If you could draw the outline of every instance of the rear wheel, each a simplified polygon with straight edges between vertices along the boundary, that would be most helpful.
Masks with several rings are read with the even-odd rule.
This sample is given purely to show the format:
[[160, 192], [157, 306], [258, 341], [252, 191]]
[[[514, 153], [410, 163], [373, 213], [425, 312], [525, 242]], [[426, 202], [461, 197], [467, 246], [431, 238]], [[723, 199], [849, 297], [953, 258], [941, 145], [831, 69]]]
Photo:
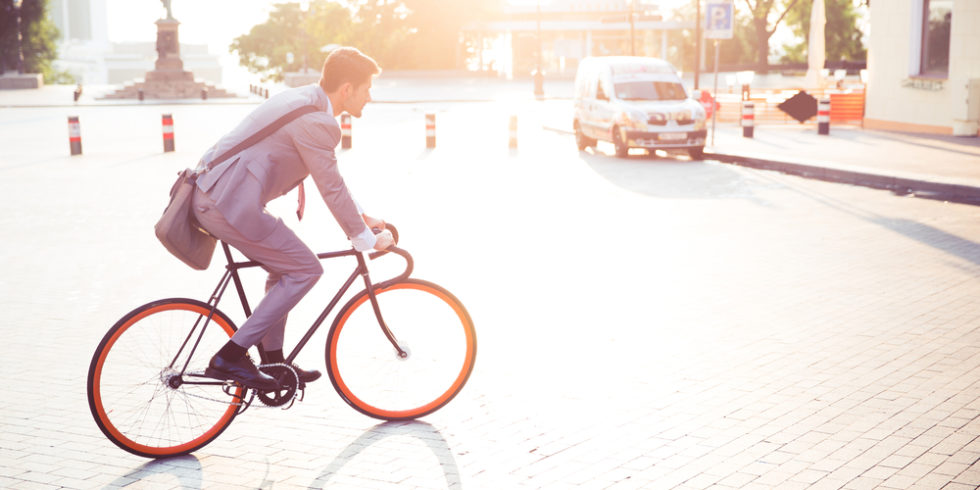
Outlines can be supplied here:
[[401, 420], [412, 419], [432, 413], [446, 404], [459, 393], [472, 371], [476, 353], [476, 335], [471, 318], [459, 300], [445, 289], [432, 283], [416, 279], [409, 279], [375, 290], [380, 311], [385, 323], [406, 355], [402, 357], [385, 335], [379, 324], [370, 298], [366, 291], [359, 293], [340, 311], [328, 335], [326, 358], [327, 370], [334, 387], [343, 399], [355, 409], [371, 417], [387, 420]]
[[574, 128], [576, 143], [579, 150], [583, 151], [589, 147], [593, 147], [597, 143], [595, 139], [587, 137], [582, 130], [579, 121], [576, 120], [574, 123]]
[[224, 390], [223, 383], [202, 376], [210, 356], [229, 340], [236, 330], [234, 324], [217, 309], [209, 323], [204, 325], [211, 308], [207, 304], [191, 299], [165, 299], [139, 307], [122, 318], [106, 334], [92, 358], [88, 376], [88, 400], [93, 417], [105, 436], [122, 449], [139, 456], [158, 458], [185, 454], [201, 448], [216, 438], [234, 419], [245, 391], [239, 385]]
[[615, 153], [617, 157], [624, 158], [628, 156], [629, 148], [627, 143], [623, 140], [622, 132], [619, 127], [613, 127], [612, 132], [612, 140], [615, 149]]

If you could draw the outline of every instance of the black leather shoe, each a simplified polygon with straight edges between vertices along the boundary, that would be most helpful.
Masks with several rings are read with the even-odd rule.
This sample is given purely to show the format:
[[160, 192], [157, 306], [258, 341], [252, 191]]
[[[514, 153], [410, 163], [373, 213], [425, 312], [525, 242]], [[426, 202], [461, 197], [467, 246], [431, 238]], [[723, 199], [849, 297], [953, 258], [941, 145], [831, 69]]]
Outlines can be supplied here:
[[314, 381], [321, 377], [321, 373], [317, 370], [305, 370], [299, 367], [294, 363], [289, 364], [295, 371], [301, 383], [306, 383]]
[[211, 360], [208, 367], [205, 371], [205, 375], [211, 377], [219, 379], [228, 379], [239, 383], [249, 388], [265, 391], [277, 390], [280, 386], [272, 377], [260, 372], [252, 362], [247, 357], [233, 361], [229, 361], [216, 354]]

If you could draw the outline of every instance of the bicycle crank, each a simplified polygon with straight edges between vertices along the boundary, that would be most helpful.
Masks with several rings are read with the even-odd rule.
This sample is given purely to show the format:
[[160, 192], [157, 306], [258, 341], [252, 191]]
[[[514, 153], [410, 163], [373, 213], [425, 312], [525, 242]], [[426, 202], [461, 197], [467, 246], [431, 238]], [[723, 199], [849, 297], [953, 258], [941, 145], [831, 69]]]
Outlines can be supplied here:
[[278, 390], [264, 391], [257, 391], [257, 396], [264, 405], [272, 407], [278, 407], [290, 404], [282, 409], [291, 408], [297, 397], [301, 402], [305, 394], [305, 386], [299, 380], [297, 373], [290, 365], [282, 363], [276, 363], [274, 364], [265, 364], [258, 366], [262, 372], [266, 373], [277, 381], [280, 386]]

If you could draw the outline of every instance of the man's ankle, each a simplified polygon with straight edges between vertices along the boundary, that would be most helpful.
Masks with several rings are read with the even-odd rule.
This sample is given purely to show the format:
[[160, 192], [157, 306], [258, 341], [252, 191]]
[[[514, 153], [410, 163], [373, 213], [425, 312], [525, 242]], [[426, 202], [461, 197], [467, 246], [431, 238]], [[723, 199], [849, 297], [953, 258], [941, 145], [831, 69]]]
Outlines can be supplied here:
[[265, 351], [267, 363], [284, 363], [285, 361], [283, 352], [282, 348], [277, 350], [269, 350]]
[[217, 355], [227, 361], [236, 361], [245, 357], [247, 349], [230, 340], [218, 351]]

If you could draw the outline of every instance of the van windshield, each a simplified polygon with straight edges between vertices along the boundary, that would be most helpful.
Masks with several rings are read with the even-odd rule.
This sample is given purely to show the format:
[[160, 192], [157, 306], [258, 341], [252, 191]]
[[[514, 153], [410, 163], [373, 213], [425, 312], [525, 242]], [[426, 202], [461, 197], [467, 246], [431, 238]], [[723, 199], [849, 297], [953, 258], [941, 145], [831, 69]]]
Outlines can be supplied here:
[[660, 81], [633, 81], [629, 82], [615, 83], [615, 92], [618, 99], [623, 100], [684, 100], [686, 95], [682, 84], [676, 82]]

